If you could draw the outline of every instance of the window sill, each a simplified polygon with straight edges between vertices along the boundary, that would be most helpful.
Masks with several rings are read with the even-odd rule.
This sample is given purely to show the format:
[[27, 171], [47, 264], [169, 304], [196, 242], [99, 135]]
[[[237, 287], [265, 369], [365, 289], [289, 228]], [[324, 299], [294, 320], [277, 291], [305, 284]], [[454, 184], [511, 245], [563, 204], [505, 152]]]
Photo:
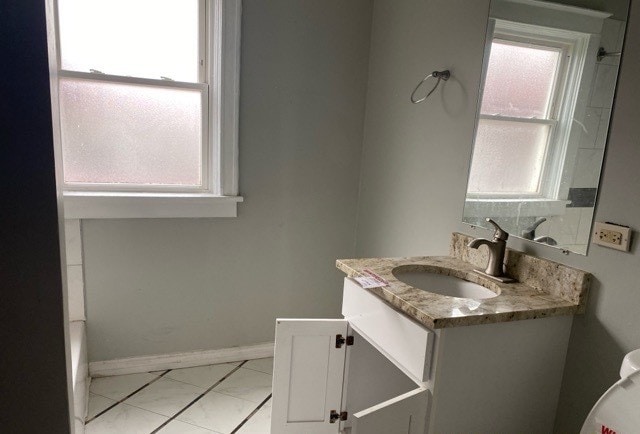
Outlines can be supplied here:
[[509, 217], [548, 217], [562, 215], [566, 213], [566, 205], [571, 202], [567, 200], [543, 199], [474, 199], [467, 198], [464, 211], [465, 217], [488, 217], [492, 216]]
[[168, 194], [89, 192], [64, 192], [64, 202], [65, 219], [106, 219], [119, 218], [123, 219], [136, 218], [192, 218], [237, 217], [237, 204], [244, 199], [239, 196], [217, 196], [209, 194]]

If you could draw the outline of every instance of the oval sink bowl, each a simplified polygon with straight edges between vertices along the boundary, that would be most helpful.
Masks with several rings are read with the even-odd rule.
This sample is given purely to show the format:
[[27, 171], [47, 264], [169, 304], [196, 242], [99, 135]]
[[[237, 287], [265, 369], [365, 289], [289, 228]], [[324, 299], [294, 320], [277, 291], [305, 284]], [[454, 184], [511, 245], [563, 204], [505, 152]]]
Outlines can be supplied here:
[[416, 270], [415, 266], [404, 266], [392, 269], [392, 274], [400, 281], [413, 287], [429, 292], [451, 297], [478, 299], [483, 299], [495, 297], [499, 294], [491, 290], [480, 285], [457, 277], [441, 274], [427, 270]]

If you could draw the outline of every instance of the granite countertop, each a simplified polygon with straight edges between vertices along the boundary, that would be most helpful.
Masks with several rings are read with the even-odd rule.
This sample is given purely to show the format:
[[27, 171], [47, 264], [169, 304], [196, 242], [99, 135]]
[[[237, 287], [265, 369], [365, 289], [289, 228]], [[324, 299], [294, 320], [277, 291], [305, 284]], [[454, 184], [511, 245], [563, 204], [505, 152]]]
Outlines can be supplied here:
[[[472, 238], [462, 234], [453, 233], [450, 252], [451, 256], [390, 258], [342, 259], [337, 261], [336, 266], [350, 277], [362, 276], [367, 269], [388, 281], [388, 286], [366, 289], [420, 323], [432, 329], [502, 322], [583, 313], [591, 275], [584, 271], [508, 249], [505, 261], [508, 274], [519, 281], [514, 283], [499, 283], [472, 272], [486, 264], [486, 251], [469, 249], [466, 245]], [[411, 265], [429, 272], [454, 276], [479, 284], [499, 294], [495, 297], [479, 300], [444, 296], [415, 288], [396, 279], [392, 273], [393, 268], [403, 266], [406, 271]]]

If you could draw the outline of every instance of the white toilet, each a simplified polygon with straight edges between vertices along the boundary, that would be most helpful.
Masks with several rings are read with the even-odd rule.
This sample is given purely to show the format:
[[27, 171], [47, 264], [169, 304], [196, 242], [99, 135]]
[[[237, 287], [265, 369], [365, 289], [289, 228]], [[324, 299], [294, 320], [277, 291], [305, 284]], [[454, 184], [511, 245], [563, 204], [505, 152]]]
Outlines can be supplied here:
[[581, 434], [623, 434], [640, 432], [640, 348], [627, 354], [622, 363], [620, 371], [621, 379], [617, 382], [600, 398], [591, 411], [582, 428]]

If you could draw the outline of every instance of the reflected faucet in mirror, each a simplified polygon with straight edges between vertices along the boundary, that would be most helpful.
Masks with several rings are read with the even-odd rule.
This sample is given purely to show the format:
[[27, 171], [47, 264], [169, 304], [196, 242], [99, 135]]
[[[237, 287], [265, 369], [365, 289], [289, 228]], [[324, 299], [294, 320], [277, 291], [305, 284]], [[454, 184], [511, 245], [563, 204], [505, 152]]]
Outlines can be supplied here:
[[547, 244], [551, 246], [557, 245], [557, 241], [549, 236], [542, 236], [536, 237], [535, 233], [537, 228], [543, 223], [547, 221], [546, 217], [542, 217], [537, 219], [533, 224], [521, 232], [520, 236], [524, 239], [532, 240], [541, 243]]
[[476, 125], [463, 220], [470, 225], [486, 227], [485, 218], [490, 217], [511, 235], [581, 254], [587, 253], [601, 167], [603, 160], [619, 62], [618, 54], [622, 52], [629, 0], [609, 0], [603, 3], [584, 0], [491, 0], [481, 84], [477, 108]]
[[505, 275], [503, 270], [504, 266], [504, 260], [506, 249], [506, 242], [509, 235], [496, 222], [487, 217], [485, 221], [494, 226], [495, 230], [494, 235], [492, 240], [481, 238], [477, 238], [468, 243], [469, 248], [477, 249], [482, 245], [486, 245], [489, 250], [489, 255], [487, 267], [484, 271], [478, 270], [473, 270], [477, 273], [494, 280], [504, 283], [512, 282], [515, 280]]
[[533, 224], [526, 229], [521, 232], [521, 237], [525, 239], [531, 240], [535, 239], [535, 232], [538, 226], [547, 221], [547, 219], [543, 217], [537, 219]]

